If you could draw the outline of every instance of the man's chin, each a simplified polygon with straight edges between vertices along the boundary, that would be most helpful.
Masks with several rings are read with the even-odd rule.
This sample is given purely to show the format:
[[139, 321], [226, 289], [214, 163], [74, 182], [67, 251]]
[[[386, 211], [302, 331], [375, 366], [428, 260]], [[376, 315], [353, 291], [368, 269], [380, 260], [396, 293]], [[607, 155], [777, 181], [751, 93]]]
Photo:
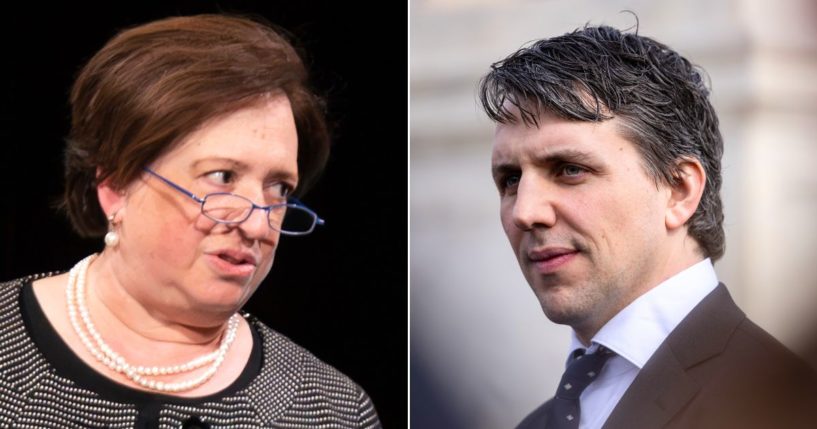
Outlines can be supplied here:
[[571, 311], [571, 309], [560, 308], [554, 309], [543, 306], [542, 307], [546, 317], [552, 322], [556, 324], [567, 325], [572, 327], [578, 324], [586, 318], [579, 312], [575, 311]]
[[574, 296], [575, 291], [565, 286], [552, 286], [536, 291], [540, 302], [541, 307], [546, 317], [554, 323], [573, 326], [586, 318], [586, 309], [578, 305]]

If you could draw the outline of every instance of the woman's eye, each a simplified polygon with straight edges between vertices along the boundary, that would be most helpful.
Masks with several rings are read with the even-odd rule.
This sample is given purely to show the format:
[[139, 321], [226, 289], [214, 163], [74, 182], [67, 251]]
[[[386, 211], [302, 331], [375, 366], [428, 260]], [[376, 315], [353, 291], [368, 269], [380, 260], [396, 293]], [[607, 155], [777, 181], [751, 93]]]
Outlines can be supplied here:
[[219, 170], [210, 172], [205, 175], [208, 179], [215, 183], [219, 185], [225, 185], [229, 184], [233, 182], [235, 178], [235, 173], [231, 171], [227, 170]]
[[285, 199], [291, 194], [292, 189], [288, 184], [282, 183], [276, 183], [266, 187], [268, 194], [272, 195], [274, 198]]

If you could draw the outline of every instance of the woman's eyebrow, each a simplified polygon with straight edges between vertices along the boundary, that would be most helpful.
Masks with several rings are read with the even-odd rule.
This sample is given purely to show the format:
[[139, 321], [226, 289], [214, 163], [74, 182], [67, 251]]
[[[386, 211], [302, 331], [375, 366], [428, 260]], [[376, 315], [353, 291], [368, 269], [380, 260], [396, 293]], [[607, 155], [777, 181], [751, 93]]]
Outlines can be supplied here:
[[[198, 168], [202, 163], [212, 162], [216, 163], [220, 162], [229, 164], [231, 169], [235, 170], [238, 173], [245, 173], [251, 169], [250, 165], [242, 161], [227, 157], [207, 157], [194, 162], [191, 167], [194, 169]], [[289, 170], [275, 169], [270, 169], [265, 176], [265, 180], [269, 181], [274, 180], [280, 180], [296, 182], [298, 181], [298, 174]]]
[[224, 157], [209, 157], [197, 160], [190, 166], [194, 169], [199, 167], [202, 163], [211, 162], [218, 162], [229, 163], [230, 167], [240, 172], [249, 169], [249, 166], [245, 163], [232, 158]]

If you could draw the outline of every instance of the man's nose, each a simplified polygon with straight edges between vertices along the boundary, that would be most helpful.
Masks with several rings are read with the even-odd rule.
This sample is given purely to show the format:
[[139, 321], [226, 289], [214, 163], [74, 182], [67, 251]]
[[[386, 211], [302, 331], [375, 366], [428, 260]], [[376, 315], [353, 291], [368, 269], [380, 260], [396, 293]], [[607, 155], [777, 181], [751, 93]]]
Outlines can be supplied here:
[[522, 230], [529, 230], [537, 227], [543, 227], [550, 228], [555, 224], [556, 218], [556, 214], [554, 206], [554, 200], [557, 195], [554, 184], [550, 183], [544, 178], [536, 176], [523, 176], [518, 185], [512, 213], [512, 218], [515, 226]]

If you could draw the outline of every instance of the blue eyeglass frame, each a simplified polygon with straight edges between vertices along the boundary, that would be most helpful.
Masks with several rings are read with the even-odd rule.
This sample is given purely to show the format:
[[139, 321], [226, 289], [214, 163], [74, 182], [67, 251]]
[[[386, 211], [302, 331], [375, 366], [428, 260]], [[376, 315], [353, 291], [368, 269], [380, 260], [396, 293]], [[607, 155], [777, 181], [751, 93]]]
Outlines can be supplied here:
[[[267, 215], [268, 223], [270, 228], [286, 235], [295, 236], [307, 235], [314, 231], [316, 226], [325, 224], [325, 220], [318, 216], [315, 212], [293, 197], [287, 197], [287, 202], [265, 206], [257, 205], [251, 200], [243, 196], [237, 194], [226, 192], [217, 192], [206, 194], [202, 199], [191, 192], [154, 171], [148, 167], [144, 167], [143, 170], [200, 204], [200, 209], [202, 213], [210, 219], [216, 222], [226, 224], [239, 224], [249, 219], [253, 211], [257, 209], [265, 211]], [[212, 218], [205, 213], [203, 208], [206, 198], [211, 195], [231, 195], [239, 197], [249, 202], [252, 206], [246, 218], [240, 221], [225, 221]], [[303, 210], [310, 214], [314, 219], [313, 225], [309, 230], [302, 232], [283, 231], [272, 226], [269, 220], [269, 214], [271, 210], [280, 207], [294, 208]]]

